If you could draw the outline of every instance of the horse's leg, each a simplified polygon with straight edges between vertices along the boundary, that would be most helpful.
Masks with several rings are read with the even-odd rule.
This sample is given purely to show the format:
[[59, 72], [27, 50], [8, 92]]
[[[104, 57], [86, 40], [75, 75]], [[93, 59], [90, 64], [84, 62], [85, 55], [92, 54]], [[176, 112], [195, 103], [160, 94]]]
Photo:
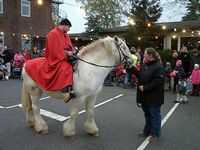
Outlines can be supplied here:
[[28, 93], [27, 88], [23, 82], [22, 95], [22, 105], [24, 109], [26, 112], [26, 121], [28, 124], [28, 126], [33, 127], [35, 126], [35, 121], [33, 112], [32, 108], [32, 104], [29, 92]]
[[84, 100], [82, 99], [81, 99], [77, 97], [77, 98], [71, 100], [72, 104], [70, 111], [70, 117], [63, 125], [63, 132], [65, 137], [68, 137], [73, 139], [77, 136], [74, 135], [76, 135], [75, 126], [75, 122], [78, 115], [78, 109], [80, 100]]
[[34, 129], [35, 129], [37, 133], [47, 134], [48, 132], [48, 127], [46, 123], [42, 118], [40, 114], [39, 100], [40, 96], [41, 98], [42, 90], [37, 87], [32, 87], [30, 91], [29, 90], [30, 94], [32, 103], [32, 108], [35, 121], [35, 124]]
[[85, 129], [87, 133], [94, 136], [98, 136], [99, 134], [99, 130], [97, 126], [96, 127], [96, 123], [94, 117], [94, 107], [97, 96], [93, 96], [89, 97], [85, 102], [86, 116], [86, 121], [84, 125]]

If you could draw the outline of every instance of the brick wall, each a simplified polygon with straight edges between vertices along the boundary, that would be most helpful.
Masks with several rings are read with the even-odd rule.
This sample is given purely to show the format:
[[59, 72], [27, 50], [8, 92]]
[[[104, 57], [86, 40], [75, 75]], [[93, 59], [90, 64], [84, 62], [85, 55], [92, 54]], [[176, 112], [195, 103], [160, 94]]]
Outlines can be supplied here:
[[[25, 17], [21, 16], [21, 0], [4, 0], [3, 3], [3, 9], [4, 11], [2, 15], [3, 15], [3, 21], [1, 25], [0, 23], [0, 32], [4, 32], [4, 45], [8, 45], [16, 51], [17, 50], [21, 50], [21, 34], [30, 34], [32, 38], [31, 40], [33, 40], [33, 36], [39, 36], [39, 38], [44, 38], [46, 35], [54, 26], [52, 19], [51, 10], [51, 0], [45, 0], [42, 5], [38, 5], [36, 0], [31, 0], [31, 17]], [[33, 46], [33, 41], [32, 43], [32, 48]]]

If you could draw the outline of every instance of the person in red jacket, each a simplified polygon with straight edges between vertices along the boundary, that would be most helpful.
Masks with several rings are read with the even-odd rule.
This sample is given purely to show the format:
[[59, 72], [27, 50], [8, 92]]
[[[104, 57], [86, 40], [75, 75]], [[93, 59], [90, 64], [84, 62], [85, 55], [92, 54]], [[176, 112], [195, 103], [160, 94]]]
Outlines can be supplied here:
[[191, 96], [196, 96], [200, 95], [200, 73], [199, 64], [195, 64], [194, 67], [193, 71], [192, 69], [192, 73], [190, 77], [190, 78], [192, 82], [193, 87], [192, 90]]
[[26, 71], [33, 80], [42, 88], [48, 91], [56, 91], [60, 90], [62, 92], [64, 101], [67, 102], [72, 98], [76, 97], [75, 93], [72, 88], [73, 80], [73, 73], [71, 64], [67, 62], [68, 58], [73, 55], [73, 51], [72, 46], [73, 48], [69, 35], [66, 33], [70, 30], [71, 24], [71, 22], [67, 19], [63, 19], [59, 24], [59, 25], [49, 32], [46, 39], [45, 52], [45, 57], [38, 58], [28, 61], [27, 62], [25, 67]]

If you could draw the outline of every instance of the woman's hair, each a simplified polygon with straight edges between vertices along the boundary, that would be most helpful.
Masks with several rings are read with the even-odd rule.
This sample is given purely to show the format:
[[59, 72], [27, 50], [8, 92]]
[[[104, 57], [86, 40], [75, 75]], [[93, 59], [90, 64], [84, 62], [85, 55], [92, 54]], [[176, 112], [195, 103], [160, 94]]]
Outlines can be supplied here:
[[157, 52], [156, 51], [154, 48], [150, 47], [148, 48], [146, 48], [145, 51], [146, 54], [154, 56], [152, 57], [156, 59], [154, 60], [160, 61], [161, 63], [161, 59], [159, 53]]

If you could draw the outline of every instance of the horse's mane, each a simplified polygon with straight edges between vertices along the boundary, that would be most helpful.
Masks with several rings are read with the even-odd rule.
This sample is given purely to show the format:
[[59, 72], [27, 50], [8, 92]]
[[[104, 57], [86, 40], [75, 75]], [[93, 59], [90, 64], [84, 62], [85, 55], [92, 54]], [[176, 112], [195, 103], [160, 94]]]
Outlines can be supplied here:
[[95, 41], [89, 44], [84, 47], [79, 51], [79, 55], [80, 57], [85, 55], [91, 52], [96, 50], [98, 46], [99, 47], [103, 47], [101, 48], [105, 50], [110, 50], [110, 48], [108, 48], [109, 44], [108, 46], [108, 42], [110, 42], [112, 38], [108, 37], [107, 38], [103, 38]]

